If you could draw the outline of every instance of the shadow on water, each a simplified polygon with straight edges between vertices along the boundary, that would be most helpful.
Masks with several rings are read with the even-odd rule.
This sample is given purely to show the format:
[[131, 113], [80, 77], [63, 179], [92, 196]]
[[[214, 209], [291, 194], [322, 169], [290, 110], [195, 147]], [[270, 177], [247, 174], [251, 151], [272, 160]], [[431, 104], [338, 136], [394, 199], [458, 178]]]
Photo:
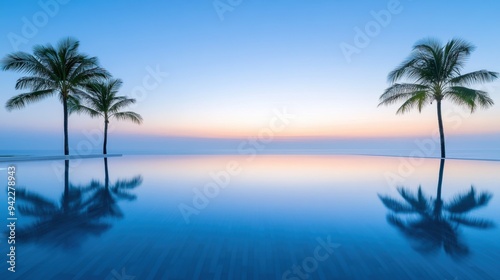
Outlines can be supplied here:
[[39, 194], [20, 188], [16, 190], [19, 205], [18, 210], [24, 216], [34, 217], [35, 221], [28, 226], [20, 227], [17, 234], [18, 238], [24, 242], [30, 242], [68, 249], [78, 248], [83, 241], [90, 236], [99, 236], [111, 228], [112, 224], [110, 218], [122, 218], [123, 214], [118, 205], [119, 200], [135, 200], [136, 196], [128, 192], [142, 184], [142, 176], [138, 175], [129, 180], [120, 179], [110, 184], [107, 158], [104, 158], [104, 164], [105, 176], [104, 183], [93, 178], [88, 185], [80, 186], [73, 185], [69, 181], [69, 160], [65, 160], [64, 177], [64, 189], [59, 203], [51, 201]]
[[468, 212], [487, 205], [493, 195], [487, 192], [477, 193], [473, 185], [468, 192], [457, 195], [453, 199], [445, 204], [441, 196], [445, 159], [441, 159], [437, 189], [436, 198], [429, 197], [425, 195], [420, 186], [416, 193], [405, 187], [399, 187], [398, 191], [403, 200], [394, 199], [388, 196], [383, 196], [379, 194], [380, 199], [390, 212], [387, 216], [388, 223], [398, 229], [404, 236], [410, 240], [415, 250], [421, 253], [426, 254], [439, 252], [443, 248], [445, 253], [454, 258], [466, 257], [470, 252], [469, 248], [461, 238], [459, 227], [464, 226], [483, 230], [492, 228], [495, 226], [492, 221], [485, 219], [470, 217]]

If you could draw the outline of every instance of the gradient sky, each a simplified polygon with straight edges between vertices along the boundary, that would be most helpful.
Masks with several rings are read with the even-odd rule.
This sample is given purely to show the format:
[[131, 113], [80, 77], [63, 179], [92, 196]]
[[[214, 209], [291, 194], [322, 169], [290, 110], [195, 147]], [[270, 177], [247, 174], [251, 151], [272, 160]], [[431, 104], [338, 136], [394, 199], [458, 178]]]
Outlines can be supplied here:
[[[429, 106], [420, 114], [416, 111], [403, 116], [395, 116], [397, 106], [377, 108], [378, 98], [387, 86], [386, 75], [407, 56], [416, 41], [431, 36], [446, 41], [454, 37], [464, 38], [478, 46], [464, 71], [484, 69], [500, 71], [499, 40], [498, 34], [500, 1], [462, 1], [453, 5], [448, 1], [416, 0], [399, 0], [400, 10], [359, 52], [346, 59], [340, 47], [342, 43], [354, 45], [355, 27], [363, 29], [374, 19], [372, 13], [387, 9], [389, 0], [365, 1], [244, 0], [220, 18], [211, 0], [201, 1], [170, 0], [166, 1], [101, 1], [65, 0], [47, 19], [26, 41], [18, 45], [18, 50], [31, 52], [33, 45], [54, 43], [66, 36], [72, 36], [81, 41], [81, 51], [99, 57], [101, 64], [115, 76], [124, 80], [121, 94], [139, 98], [134, 110], [144, 116], [144, 124], [140, 126], [129, 123], [114, 123], [113, 137], [119, 138], [129, 134], [139, 135], [143, 138], [183, 136], [188, 137], [241, 138], [257, 135], [260, 129], [267, 127], [275, 109], [285, 108], [297, 116], [277, 137], [332, 138], [421, 137], [431, 135], [437, 128], [435, 106]], [[51, 98], [17, 111], [7, 112], [2, 104], [15, 93], [14, 84], [20, 73], [0, 72], [0, 129], [11, 137], [0, 140], [3, 150], [13, 149], [37, 136], [40, 143], [62, 148], [62, 107], [56, 98]], [[24, 18], [33, 23], [33, 17], [43, 20], [44, 9], [40, 3], [59, 3], [54, 1], [21, 1], [8, 0], [0, 2], [0, 57], [16, 49], [9, 38], [13, 33], [23, 37]], [[500, 82], [485, 86], [478, 87], [489, 91], [497, 105], [487, 110], [478, 111], [472, 116], [461, 110], [459, 126], [452, 116], [446, 124], [447, 135], [500, 135]], [[75, 137], [81, 137], [82, 132], [98, 128], [102, 121], [84, 116], [70, 116], [70, 133]], [[158, 84], [141, 97], [135, 94], [152, 68], [168, 73], [168, 77], [160, 77]], [[445, 104], [444, 111], [449, 114], [456, 107]]]

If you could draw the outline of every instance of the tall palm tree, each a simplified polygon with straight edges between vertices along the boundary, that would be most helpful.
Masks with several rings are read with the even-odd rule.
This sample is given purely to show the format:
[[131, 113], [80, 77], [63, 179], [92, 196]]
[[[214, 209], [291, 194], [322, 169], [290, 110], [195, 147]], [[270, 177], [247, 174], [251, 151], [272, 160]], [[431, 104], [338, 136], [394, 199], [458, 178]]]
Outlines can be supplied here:
[[103, 154], [107, 154], [107, 142], [108, 124], [111, 118], [114, 118], [118, 120], [127, 120], [138, 124], [142, 124], [142, 117], [137, 113], [130, 111], [120, 111], [124, 108], [136, 102], [136, 100], [125, 96], [116, 96], [122, 84], [121, 79], [107, 79], [109, 80], [91, 82], [86, 85], [86, 92], [83, 96], [84, 104], [77, 104], [74, 109], [76, 111], [85, 113], [93, 117], [104, 117], [104, 131]]
[[[386, 196], [378, 195], [383, 203], [391, 212], [387, 217], [388, 223], [399, 229], [406, 237], [415, 242], [415, 249], [422, 253], [429, 253], [437, 251], [442, 247], [446, 253], [453, 257], [459, 257], [467, 255], [469, 251], [468, 247], [461, 240], [458, 230], [460, 225], [481, 229], [488, 229], [494, 227], [494, 223], [488, 220], [477, 218], [472, 218], [467, 215], [470, 211], [487, 205], [493, 195], [486, 193], [477, 193], [473, 186], [466, 194], [458, 195], [448, 203], [444, 204], [441, 196], [443, 175], [445, 160], [441, 159], [438, 184], [436, 198], [431, 198], [425, 195], [420, 186], [416, 194], [407, 189], [402, 187], [398, 188], [399, 193], [403, 199], [403, 203], [399, 200]], [[398, 216], [402, 214], [409, 215], [408, 219], [404, 220]]]
[[79, 52], [79, 41], [72, 38], [65, 38], [58, 43], [57, 48], [50, 45], [36, 45], [33, 49], [33, 54], [22, 52], [17, 52], [7, 55], [0, 63], [0, 67], [4, 70], [12, 70], [21, 72], [28, 75], [18, 79], [14, 89], [19, 90], [29, 90], [29, 92], [20, 94], [9, 99], [6, 104], [7, 110], [19, 109], [25, 107], [27, 104], [39, 101], [50, 96], [57, 94], [63, 105], [64, 117], [64, 154], [69, 155], [68, 130], [68, 106], [76, 102], [84, 85], [98, 78], [104, 78], [108, 76], [107, 71], [100, 67], [96, 57], [90, 57]]
[[391, 85], [380, 97], [379, 106], [403, 102], [396, 114], [403, 114], [417, 107], [420, 113], [423, 107], [436, 101], [441, 148], [441, 158], [445, 158], [445, 141], [441, 107], [442, 101], [446, 99], [454, 103], [470, 109], [472, 114], [478, 107], [488, 108], [494, 103], [487, 92], [470, 88], [471, 84], [489, 82], [493, 81], [498, 77], [498, 73], [485, 70], [481, 70], [463, 74], [462, 69], [471, 53], [476, 48], [471, 44], [461, 39], [453, 39], [443, 46], [439, 41], [432, 39], [427, 39], [419, 42], [415, 45], [409, 57], [388, 75], [388, 80]]

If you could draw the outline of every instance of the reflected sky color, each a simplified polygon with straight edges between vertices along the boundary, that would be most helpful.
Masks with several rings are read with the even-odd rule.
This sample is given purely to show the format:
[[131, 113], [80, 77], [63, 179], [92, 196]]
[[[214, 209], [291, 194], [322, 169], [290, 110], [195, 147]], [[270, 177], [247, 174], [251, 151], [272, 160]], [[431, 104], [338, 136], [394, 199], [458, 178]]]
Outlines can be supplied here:
[[[369, 276], [384, 279], [391, 277], [413, 279], [451, 279], [459, 275], [473, 279], [500, 276], [496, 260], [500, 248], [498, 244], [498, 227], [482, 230], [461, 227], [458, 233], [472, 253], [460, 262], [442, 252], [424, 256], [413, 249], [411, 243], [384, 219], [388, 211], [380, 201], [377, 194], [397, 197], [397, 190], [386, 179], [387, 173], [396, 174], [405, 178], [397, 185], [416, 191], [420, 185], [426, 194], [435, 197], [440, 163], [437, 159], [424, 159], [405, 175], [399, 170], [407, 158], [394, 158], [351, 156], [258, 156], [251, 160], [243, 156], [126, 156], [107, 159], [110, 185], [140, 176], [141, 184], [129, 190], [136, 199], [115, 201], [123, 217], [93, 216], [92, 224], [106, 223], [108, 227], [98, 234], [86, 234], [75, 248], [60, 246], [40, 238], [36, 241], [18, 240], [19, 266], [18, 279], [28, 279], [34, 275], [48, 279], [56, 276], [60, 279], [112, 279], [112, 270], [118, 271], [124, 267], [129, 274], [142, 279], [165, 279], [166, 275], [173, 279], [212, 279], [245, 276], [249, 279], [280, 279], [284, 272], [311, 255], [317, 244], [316, 238], [329, 238], [340, 247], [310, 275], [318, 279], [365, 279]], [[498, 225], [500, 221], [497, 214], [500, 210], [498, 162], [461, 161], [447, 160], [443, 178], [442, 199], [450, 202], [456, 195], [469, 191], [472, 184], [478, 192], [490, 192], [493, 196], [488, 205], [470, 213], [472, 217], [487, 219]], [[18, 186], [58, 204], [64, 191], [63, 169], [53, 167], [64, 166], [64, 162], [57, 161], [17, 162]], [[242, 173], [230, 177], [230, 183], [210, 199], [206, 207], [189, 217], [189, 225], [179, 209], [181, 204], [191, 205], [197, 189], [203, 192], [203, 186], [213, 181], [210, 172], [222, 172], [229, 162], [238, 162]], [[69, 188], [88, 187], [93, 195], [96, 189], [102, 191], [106, 174], [102, 158], [69, 162]], [[35, 219], [19, 214], [19, 228], [32, 224]], [[68, 227], [67, 237], [76, 234], [67, 222], [59, 221]], [[18, 207], [27, 202], [19, 198]], [[30, 174], [45, 174], [41, 178]], [[6, 180], [5, 170], [0, 178]], [[6, 200], [4, 192], [0, 200]]]
[[[353, 55], [349, 64], [339, 47], [342, 41], [353, 45], [356, 27], [362, 28], [373, 19], [371, 12], [386, 9], [388, 1], [320, 1], [313, 3], [298, 1], [245, 1], [220, 20], [211, 1], [192, 3], [177, 0], [140, 2], [127, 1], [119, 4], [96, 1], [68, 1], [27, 43], [18, 45], [20, 50], [29, 51], [34, 44], [54, 43], [62, 37], [70, 35], [80, 39], [82, 51], [99, 57], [104, 67], [124, 81], [123, 94], [134, 96], [134, 87], [141, 86], [150, 68], [169, 74], [139, 102], [135, 110], [143, 115], [145, 122], [141, 127], [125, 123], [115, 123], [109, 141], [130, 138], [130, 134], [146, 138], [156, 136], [166, 137], [175, 136], [229, 138], [253, 136], [268, 123], [274, 109], [286, 107], [298, 117], [278, 136], [285, 137], [322, 137], [345, 138], [428, 136], [436, 129], [435, 108], [430, 106], [420, 114], [413, 112], [405, 116], [395, 116], [396, 107], [377, 108], [378, 98], [386, 87], [386, 74], [405, 58], [416, 41], [427, 36], [436, 36], [444, 41], [456, 36], [464, 38], [478, 46], [465, 70], [489, 69], [498, 72], [498, 38], [482, 31], [485, 27], [498, 25], [496, 2], [481, 3], [471, 2], [451, 6], [448, 2], [420, 1], [399, 1], [403, 12], [393, 16], [389, 25], [381, 30], [359, 54]], [[62, 108], [56, 99], [49, 99], [10, 114], [1, 108], [2, 130], [17, 136], [15, 140], [2, 139], [3, 144], [17, 149], [16, 144], [30, 139], [30, 133], [38, 133], [40, 146], [58, 149], [62, 131]], [[35, 2], [2, 2], [0, 22], [3, 28], [0, 52], [2, 56], [14, 50], [7, 36], [11, 33], [22, 34], [23, 16], [29, 19], [42, 8]], [[500, 110], [495, 106], [488, 110], [465, 116], [459, 128], [454, 128], [453, 122], [445, 123], [447, 135], [499, 134]], [[78, 139], [84, 131], [99, 128], [102, 121], [81, 117], [70, 117], [71, 138]], [[19, 73], [2, 72], [0, 105], [15, 93], [14, 85]], [[497, 82], [485, 88], [497, 103], [500, 90]], [[164, 148], [161, 144], [148, 142], [130, 143], [135, 148], [146, 145]], [[485, 144], [479, 137], [471, 142], [471, 146]], [[450, 113], [453, 108], [446, 102], [443, 110]]]

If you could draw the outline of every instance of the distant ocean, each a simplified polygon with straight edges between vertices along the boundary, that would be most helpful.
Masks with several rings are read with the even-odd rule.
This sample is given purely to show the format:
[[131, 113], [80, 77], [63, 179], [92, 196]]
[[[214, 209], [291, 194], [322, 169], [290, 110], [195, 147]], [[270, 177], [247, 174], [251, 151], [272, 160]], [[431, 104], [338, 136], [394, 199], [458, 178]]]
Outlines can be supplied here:
[[[269, 149], [256, 152], [257, 155], [281, 154], [284, 155], [361, 155], [378, 156], [417, 157], [423, 155], [414, 149], [323, 149]], [[235, 149], [210, 149], [166, 151], [158, 150], [142, 150], [124, 149], [122, 150], [110, 150], [108, 154], [139, 155], [224, 155], [241, 154]], [[473, 149], [453, 150], [451, 149], [447, 151], [447, 158], [459, 159], [488, 160], [496, 160], [500, 161], [500, 149]], [[62, 155], [62, 150], [30, 150], [0, 150], [0, 157], [11, 156], [58, 156]], [[70, 152], [71, 155], [85, 155], [100, 154], [99, 150], [84, 153]], [[424, 155], [424, 157], [439, 157], [439, 153], [435, 152], [429, 155]]]

